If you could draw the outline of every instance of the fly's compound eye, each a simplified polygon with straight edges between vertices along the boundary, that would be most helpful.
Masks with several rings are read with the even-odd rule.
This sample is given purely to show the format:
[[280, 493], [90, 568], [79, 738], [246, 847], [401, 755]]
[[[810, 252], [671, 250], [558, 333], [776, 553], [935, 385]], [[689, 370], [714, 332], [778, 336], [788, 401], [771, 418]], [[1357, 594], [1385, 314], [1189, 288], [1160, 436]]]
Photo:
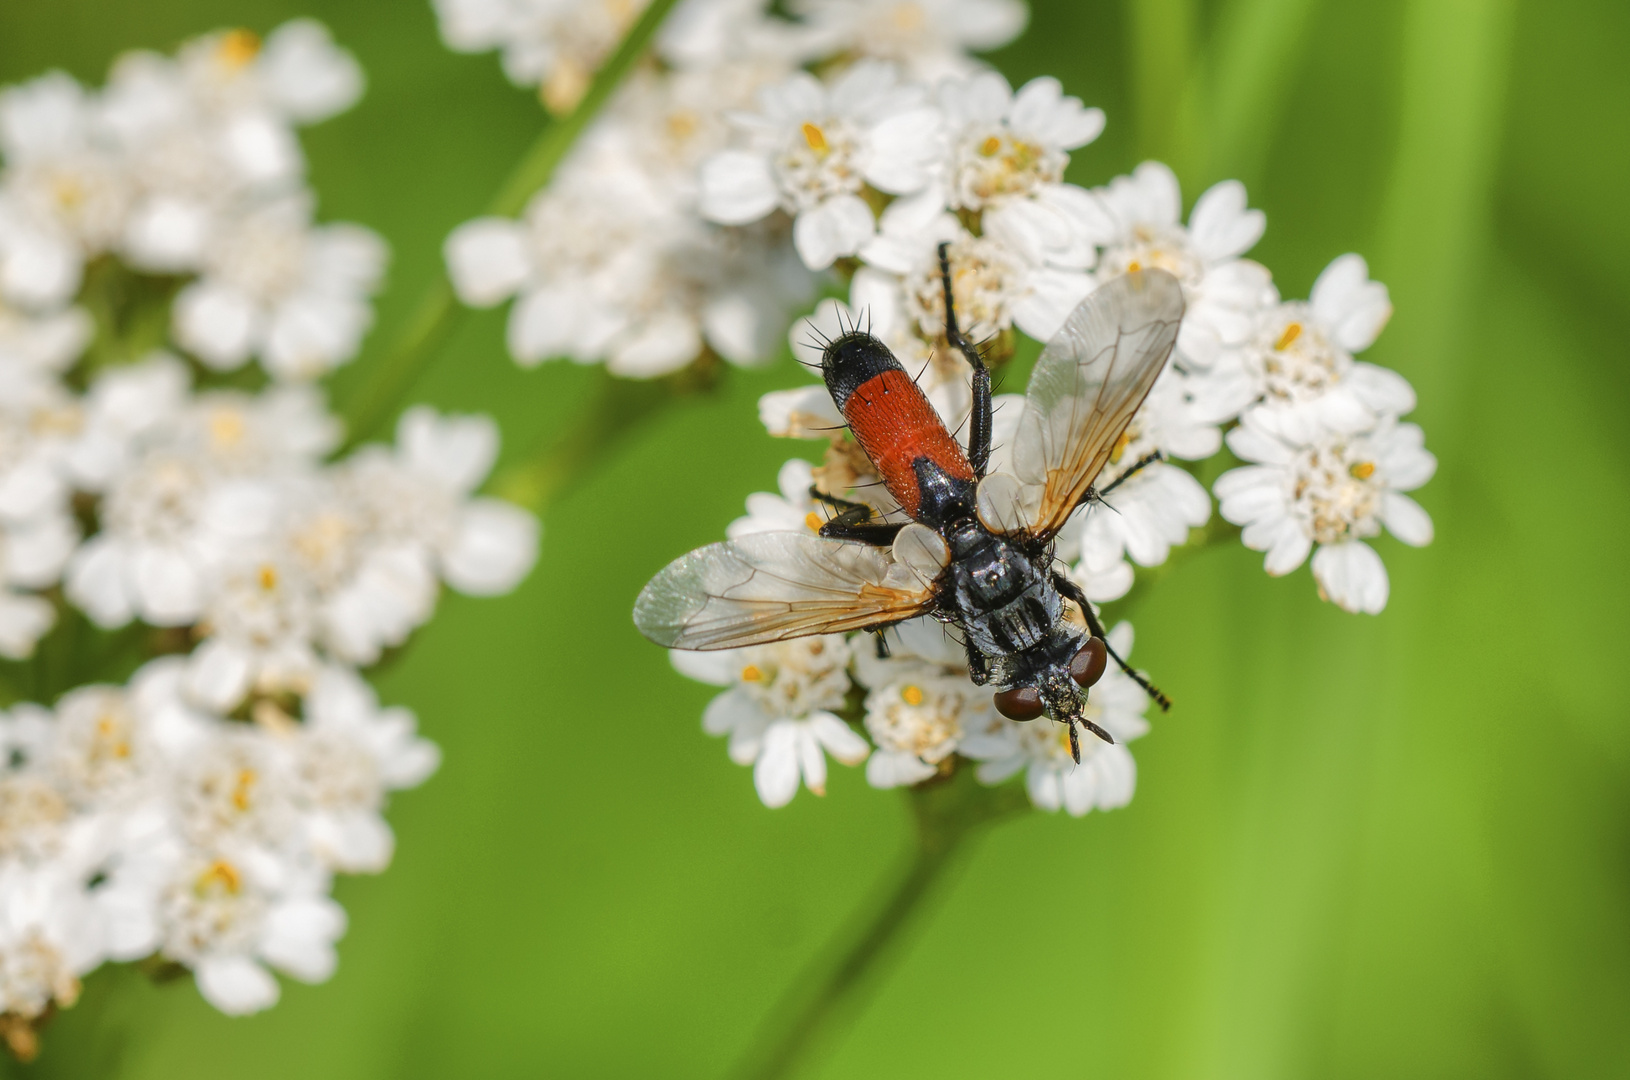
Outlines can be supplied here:
[[1005, 717], [1015, 721], [1027, 721], [1035, 719], [1043, 714], [1045, 707], [1039, 692], [1035, 687], [1017, 687], [995, 693], [993, 699], [996, 710]]
[[1104, 641], [1096, 637], [1091, 637], [1068, 663], [1070, 677], [1083, 688], [1095, 685], [1103, 676], [1107, 663], [1107, 649]]

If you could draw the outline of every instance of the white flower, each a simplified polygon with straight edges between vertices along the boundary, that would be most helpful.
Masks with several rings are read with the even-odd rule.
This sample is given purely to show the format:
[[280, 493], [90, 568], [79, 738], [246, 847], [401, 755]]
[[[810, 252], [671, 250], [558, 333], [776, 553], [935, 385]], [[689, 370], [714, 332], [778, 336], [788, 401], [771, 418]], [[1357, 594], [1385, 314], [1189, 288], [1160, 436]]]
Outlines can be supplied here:
[[725, 532], [732, 539], [754, 533], [800, 531], [816, 533], [829, 517], [822, 504], [812, 498], [810, 492], [813, 481], [812, 466], [806, 460], [796, 458], [786, 462], [778, 474], [779, 495], [760, 491], [749, 495], [746, 501], [747, 515], [733, 520]]
[[1187, 398], [1188, 378], [1175, 368], [1167, 368], [1123, 434], [1097, 482], [1101, 488], [1122, 480], [1100, 505], [1089, 504], [1078, 511], [1069, 528], [1079, 536], [1080, 561], [1072, 570], [1092, 601], [1105, 602], [1122, 597], [1132, 584], [1133, 571], [1126, 558], [1146, 567], [1164, 563], [1171, 547], [1186, 542], [1190, 529], [1204, 526], [1211, 516], [1211, 500], [1205, 489], [1187, 470], [1164, 461], [1153, 461], [1127, 477], [1130, 467], [1157, 451], [1173, 458], [1200, 460], [1218, 452], [1223, 440], [1216, 426], [1199, 420]]
[[829, 88], [803, 72], [759, 93], [759, 112], [734, 117], [747, 139], [747, 148], [719, 152], [702, 164], [701, 213], [722, 224], [751, 224], [779, 208], [794, 216], [793, 240], [802, 261], [812, 270], [827, 269], [837, 258], [856, 253], [875, 230], [873, 214], [860, 192], [868, 184], [881, 191], [899, 194], [920, 190], [929, 182], [939, 140], [939, 116], [920, 87], [899, 85], [895, 70], [887, 64], [864, 62], [853, 66]]
[[1275, 577], [1299, 567], [1316, 543], [1312, 569], [1322, 597], [1352, 612], [1379, 613], [1387, 603], [1389, 584], [1384, 565], [1365, 539], [1378, 535], [1383, 527], [1405, 543], [1423, 547], [1434, 535], [1429, 515], [1405, 493], [1422, 485], [1435, 473], [1436, 459], [1424, 449], [1421, 428], [1385, 417], [1372, 430], [1352, 435], [1326, 435], [1311, 443], [1296, 443], [1274, 428], [1274, 414], [1251, 409], [1228, 438], [1228, 445], [1242, 460], [1257, 463], [1225, 473], [1214, 485], [1223, 518], [1245, 527], [1241, 538], [1247, 547], [1266, 552], [1265, 569]]
[[272, 1006], [279, 997], [279, 987], [264, 963], [309, 983], [329, 979], [337, 962], [333, 943], [345, 932], [345, 914], [327, 894], [325, 876], [299, 864], [261, 851], [207, 851], [194, 848], [178, 859], [158, 902], [163, 929], [162, 956], [193, 968], [201, 995], [219, 1010], [230, 1015], [249, 1014]]
[[729, 757], [739, 765], [754, 765], [754, 786], [766, 807], [783, 807], [796, 793], [801, 782], [818, 796], [825, 792], [827, 752], [844, 764], [859, 764], [869, 753], [869, 746], [832, 711], [843, 706], [850, 684], [848, 673], [850, 650], [842, 636], [830, 634], [744, 649], [703, 652], [674, 651], [670, 656], [678, 671], [700, 681], [731, 688], [714, 698], [704, 714], [703, 729], [714, 735], [729, 735]]
[[1253, 338], [1242, 348], [1229, 351], [1195, 387], [1200, 408], [1209, 415], [1223, 420], [1251, 407], [1273, 413], [1275, 428], [1294, 441], [1314, 440], [1323, 432], [1352, 433], [1372, 426], [1381, 414], [1403, 415], [1414, 409], [1415, 397], [1406, 380], [1390, 370], [1354, 360], [1352, 354], [1371, 345], [1392, 312], [1385, 286], [1369, 280], [1365, 260], [1353, 253], [1334, 260], [1316, 279], [1309, 302], [1281, 303], [1265, 311]]
[[96, 121], [94, 103], [74, 80], [60, 72], [54, 72], [0, 93], [0, 152], [7, 165], [0, 177], [0, 295], [23, 305], [42, 308], [59, 305], [72, 297], [79, 287], [85, 261], [107, 250], [121, 234], [131, 199], [130, 179], [122, 161], [110, 148]]
[[1104, 246], [1097, 271], [1100, 284], [1133, 268], [1158, 267], [1175, 274], [1183, 285], [1186, 308], [1173, 357], [1182, 365], [1201, 370], [1211, 367], [1225, 350], [1243, 345], [1255, 329], [1260, 312], [1276, 300], [1266, 268], [1239, 257], [1256, 243], [1266, 226], [1262, 211], [1247, 209], [1245, 189], [1238, 181], [1225, 181], [1211, 187], [1196, 201], [1186, 228], [1180, 223], [1181, 197], [1177, 181], [1168, 166], [1146, 161], [1131, 174], [1095, 191], [1112, 224], [1100, 241]]
[[70, 1007], [77, 999], [80, 987], [79, 977], [99, 965], [105, 957], [103, 925], [81, 882], [55, 865], [29, 869], [15, 865], [0, 866], [0, 1011], [25, 1019], [37, 1019], [52, 1005]]
[[[1112, 663], [1089, 693], [1084, 716], [1111, 733], [1118, 741], [1109, 745], [1083, 727], [1077, 731], [1082, 760], [1078, 766], [1071, 757], [1068, 728], [1046, 717], [1023, 723], [996, 717], [985, 731], [965, 736], [960, 752], [980, 762], [978, 778], [986, 784], [998, 784], [1022, 770], [1026, 772], [1026, 786], [1033, 805], [1052, 812], [1062, 807], [1072, 816], [1080, 817], [1094, 809], [1113, 809], [1128, 804], [1135, 788], [1136, 766], [1125, 743], [1146, 733], [1149, 727], [1143, 715], [1149, 699], [1142, 689]], [[1109, 643], [1123, 658], [1130, 655], [1133, 635], [1131, 625], [1123, 622], [1109, 631]]]
[[595, 72], [643, 11], [647, 0], [433, 0], [445, 44], [459, 52], [477, 52], [501, 48], [504, 72], [519, 86], [541, 85], [542, 100], [556, 113], [569, 111], [585, 93]]
[[255, 355], [276, 378], [304, 380], [320, 376], [353, 358], [374, 318], [369, 298], [379, 285], [388, 253], [381, 239], [363, 227], [347, 224], [311, 225], [309, 200], [292, 198], [268, 204], [232, 221], [206, 250], [202, 276], [179, 293], [173, 306], [176, 340], [211, 368], [231, 371]]
[[895, 61], [905, 66], [915, 78], [931, 82], [949, 75], [963, 74], [977, 65], [965, 52], [993, 50], [1015, 39], [1027, 24], [1028, 10], [1021, 0], [803, 0], [792, 7], [810, 26], [811, 47], [827, 54], [854, 55]]
[[771, 356], [792, 306], [805, 300], [813, 287], [808, 274], [780, 245], [781, 237], [768, 230], [719, 229], [681, 213], [630, 161], [602, 162], [576, 169], [534, 198], [523, 222], [486, 217], [463, 224], [449, 236], [445, 249], [449, 272], [461, 300], [474, 306], [490, 306], [516, 294], [507, 334], [511, 354], [526, 367], [552, 357], [567, 357], [583, 363], [605, 360], [609, 370], [626, 376], [648, 378], [672, 372], [694, 361], [705, 345], [734, 364], [755, 364]]
[[877, 748], [867, 762], [867, 780], [874, 787], [885, 788], [918, 783], [938, 773], [938, 766], [956, 751], [965, 732], [984, 730], [993, 720], [990, 689], [977, 687], [969, 680], [965, 649], [941, 624], [927, 617], [909, 621], [885, 633], [889, 656], [878, 657], [874, 642], [862, 635], [854, 641], [856, 681], [869, 690], [865, 700], [865, 725]]
[[322, 670], [304, 703], [304, 722], [294, 735], [290, 750], [298, 811], [311, 849], [326, 866], [348, 872], [381, 872], [389, 863], [394, 845], [393, 835], [381, 815], [388, 790], [417, 786], [437, 768], [441, 756], [434, 744], [416, 736], [413, 713], [400, 707], [380, 709], [374, 690], [352, 670], [330, 665]]
[[972, 341], [982, 341], [1015, 325], [1031, 337], [1046, 342], [1056, 333], [1070, 313], [1093, 288], [1093, 279], [1085, 270], [1092, 263], [1091, 245], [1069, 243], [1053, 253], [1076, 264], [1037, 261], [998, 231], [975, 237], [941, 206], [936, 192], [897, 201], [884, 212], [880, 235], [863, 247], [862, 256], [869, 265], [899, 276], [906, 319], [928, 341], [943, 335], [945, 324], [942, 276], [937, 253], [938, 243], [948, 240], [953, 292], [961, 331]]
[[311, 19], [294, 19], [278, 27], [262, 42], [254, 33], [240, 29], [221, 31], [195, 38], [180, 49], [176, 59], [195, 97], [219, 111], [265, 111], [285, 121], [306, 124], [317, 122], [350, 108], [361, 96], [364, 81], [361, 67], [350, 53], [335, 46], [326, 27]]
[[227, 391], [201, 395], [159, 428], [111, 481], [101, 508], [102, 531], [77, 551], [67, 570], [67, 594], [98, 624], [111, 629], [137, 616], [155, 625], [181, 625], [194, 621], [207, 606], [215, 574], [229, 556], [268, 531], [278, 509], [276, 485], [272, 481], [279, 473], [307, 466], [335, 442], [336, 426], [309, 389], [271, 390], [255, 399]]
[[[337, 656], [357, 663], [373, 663], [382, 648], [398, 644], [430, 615], [435, 602], [437, 576], [466, 595], [495, 595], [510, 591], [526, 576], [538, 556], [537, 518], [502, 500], [470, 496], [489, 472], [497, 453], [497, 428], [487, 416], [443, 417], [422, 406], [408, 410], [399, 421], [395, 451], [378, 446], [364, 447], [344, 464], [339, 480], [342, 497], [361, 516], [348, 525], [345, 510], [323, 516], [304, 540], [315, 554], [328, 553], [351, 569], [343, 582], [325, 596], [321, 617], [329, 649]], [[360, 548], [350, 546], [347, 533], [360, 526]]]

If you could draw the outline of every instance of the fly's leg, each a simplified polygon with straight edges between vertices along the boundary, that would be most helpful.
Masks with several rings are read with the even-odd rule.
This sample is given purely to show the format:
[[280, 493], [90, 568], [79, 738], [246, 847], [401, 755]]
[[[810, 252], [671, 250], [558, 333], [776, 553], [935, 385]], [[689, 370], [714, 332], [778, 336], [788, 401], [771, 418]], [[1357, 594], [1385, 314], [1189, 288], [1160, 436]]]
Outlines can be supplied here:
[[1148, 466], [1166, 460], [1164, 452], [1158, 449], [1135, 462], [1103, 488], [1089, 487], [1076, 504], [1076, 508], [1095, 502], [1102, 502], [1104, 497]]
[[983, 653], [978, 650], [971, 640], [965, 636], [964, 642], [966, 651], [971, 681], [977, 686], [984, 686], [990, 681], [990, 672], [988, 660]]
[[1138, 460], [1125, 470], [1105, 487], [1096, 493], [1099, 498], [1106, 495], [1148, 466], [1165, 460], [1165, 455], [1161, 450], [1157, 449]]
[[890, 523], [864, 522], [860, 523], [849, 523], [844, 520], [844, 514], [822, 525], [819, 535], [825, 538], [857, 541], [878, 547], [889, 547], [893, 545], [899, 533], [910, 522]]
[[1055, 571], [1052, 576], [1054, 586], [1062, 596], [1076, 603], [1081, 610], [1091, 635], [1104, 641], [1107, 653], [1114, 660], [1121, 670], [1148, 694], [1164, 712], [1170, 709], [1171, 701], [1167, 696], [1127, 663], [1108, 643], [1106, 634], [1083, 590], [1071, 580]]
[[887, 660], [890, 656], [890, 651], [886, 639], [886, 633], [882, 630], [874, 631], [875, 655], [878, 660]]
[[874, 508], [864, 503], [854, 502], [826, 494], [811, 486], [810, 497], [841, 511], [819, 529], [819, 535], [826, 538], [857, 541], [880, 547], [891, 546], [905, 523], [883, 523], [873, 521]]
[[948, 345], [960, 351], [972, 368], [972, 387], [973, 405], [971, 414], [968, 455], [977, 479], [985, 476], [991, 452], [992, 432], [992, 399], [990, 370], [976, 348], [963, 337], [956, 320], [948, 252], [949, 242], [940, 242], [938, 249], [946, 316], [946, 336]]

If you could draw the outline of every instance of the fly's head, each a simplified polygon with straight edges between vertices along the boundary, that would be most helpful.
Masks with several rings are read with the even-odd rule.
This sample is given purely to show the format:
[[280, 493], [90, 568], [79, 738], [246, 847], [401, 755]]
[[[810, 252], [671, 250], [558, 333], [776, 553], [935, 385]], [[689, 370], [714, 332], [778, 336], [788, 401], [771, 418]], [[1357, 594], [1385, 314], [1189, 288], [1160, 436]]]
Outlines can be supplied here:
[[1069, 724], [1072, 755], [1079, 764], [1080, 759], [1076, 727], [1080, 724], [1107, 742], [1113, 742], [1113, 737], [1084, 716], [1087, 690], [1103, 676], [1107, 663], [1107, 648], [1101, 639], [1088, 637], [1063, 662], [1051, 661], [1039, 668], [1032, 684], [1015, 686], [994, 694], [994, 705], [1003, 716], [1016, 721], [1029, 721], [1048, 713], [1057, 721]]

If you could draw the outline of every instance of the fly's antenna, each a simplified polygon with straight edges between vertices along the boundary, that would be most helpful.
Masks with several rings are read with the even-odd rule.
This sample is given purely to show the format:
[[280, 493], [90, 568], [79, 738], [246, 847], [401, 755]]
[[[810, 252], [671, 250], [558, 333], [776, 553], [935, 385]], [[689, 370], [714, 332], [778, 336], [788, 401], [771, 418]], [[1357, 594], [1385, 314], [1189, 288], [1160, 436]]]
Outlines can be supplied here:
[[1122, 671], [1126, 675], [1141, 688], [1160, 708], [1163, 712], [1169, 711], [1172, 701], [1143, 675], [1132, 667], [1109, 645], [1106, 637], [1105, 642], [1106, 650]]

